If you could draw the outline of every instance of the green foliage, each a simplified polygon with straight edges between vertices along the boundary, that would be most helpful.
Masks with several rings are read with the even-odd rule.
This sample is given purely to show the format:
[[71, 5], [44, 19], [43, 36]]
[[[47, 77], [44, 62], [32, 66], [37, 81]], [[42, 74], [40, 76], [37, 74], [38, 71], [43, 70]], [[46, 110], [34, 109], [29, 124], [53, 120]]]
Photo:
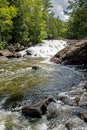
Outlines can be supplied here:
[[[11, 6], [8, 6], [8, 2], [5, 0], [4, 1], [3, 3], [2, 0], [0, 0], [0, 42], [9, 41], [7, 40], [11, 39], [10, 31], [11, 32], [12, 31], [12, 27], [13, 23], [12, 18], [16, 16], [17, 11], [15, 7]], [[4, 3], [5, 2], [7, 3]]]
[[0, 8], [5, 7], [9, 6], [8, 5], [8, 1], [6, 0], [0, 0]]
[[3, 42], [10, 42], [12, 43], [19, 42], [24, 45], [29, 47], [30, 43], [34, 44], [42, 41], [43, 39], [48, 38], [55, 38], [55, 39], [59, 38], [59, 39], [63, 37], [64, 29], [64, 25], [62, 21], [58, 18], [55, 18], [54, 14], [52, 13], [51, 12], [52, 5], [51, 0], [15, 0], [0, 0], [0, 40], [1, 46], [4, 46]]
[[22, 0], [21, 2], [20, 0], [19, 6], [18, 8], [16, 1], [15, 4], [16, 8], [17, 6], [18, 12], [17, 17], [14, 19], [13, 40], [17, 40], [21, 42], [22, 44], [26, 44], [28, 45], [31, 41], [33, 44], [36, 43], [40, 42], [45, 38], [46, 38], [47, 35], [45, 30], [46, 28], [46, 23], [44, 19], [43, 18], [44, 13], [43, 8], [44, 8], [43, 5], [42, 0]]
[[4, 49], [6, 43], [4, 42], [0, 42], [0, 49]]
[[62, 21], [58, 18], [54, 17], [54, 13], [52, 12], [53, 13], [49, 14], [49, 16], [47, 24], [47, 34], [49, 39], [61, 39], [63, 36], [63, 32], [64, 26], [63, 25], [63, 21]]
[[67, 37], [70, 38], [76, 38], [77, 39], [82, 38], [87, 36], [87, 0], [79, 0], [77, 1], [70, 1], [69, 4], [70, 4], [69, 9], [73, 10], [72, 11], [70, 17], [70, 19], [67, 25]]

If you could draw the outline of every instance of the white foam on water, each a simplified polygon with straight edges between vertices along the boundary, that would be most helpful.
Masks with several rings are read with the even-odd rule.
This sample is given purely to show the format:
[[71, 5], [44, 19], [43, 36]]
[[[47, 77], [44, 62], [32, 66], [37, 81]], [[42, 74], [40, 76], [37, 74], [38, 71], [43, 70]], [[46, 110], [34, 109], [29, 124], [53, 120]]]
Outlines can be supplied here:
[[1, 122], [0, 125], [0, 130], [5, 130], [5, 126], [3, 122]]
[[37, 122], [33, 124], [34, 123], [28, 122], [30, 121], [24, 118], [24, 119], [21, 118], [20, 113], [16, 112], [10, 112], [9, 110], [9, 112], [2, 110], [0, 110], [0, 130], [4, 130], [8, 128], [8, 129], [17, 130], [47, 130], [48, 126], [47, 125], [48, 122], [45, 115], [44, 117], [43, 115], [42, 119], [38, 120], [37, 121]]
[[22, 57], [29, 54], [30, 53], [32, 57], [39, 57], [48, 58], [53, 56], [58, 52], [64, 48], [67, 44], [67, 42], [62, 40], [44, 40], [43, 43], [38, 44], [35, 46], [30, 47], [27, 49], [20, 52], [18, 53], [20, 53]]
[[[17, 113], [13, 113], [9, 111], [10, 112], [3, 111], [5, 110], [0, 110], [0, 130], [5, 130], [7, 126], [7, 124], [9, 124], [13, 125], [12, 128], [13, 128], [15, 124], [15, 127], [18, 123], [19, 125], [19, 119], [18, 119], [20, 115]], [[15, 130], [15, 129], [14, 128], [14, 130]]]
[[66, 127], [62, 124], [59, 124], [59, 126], [55, 128], [52, 129], [55, 130], [67, 130], [67, 128], [64, 128]]
[[48, 128], [48, 126], [44, 123], [36, 125], [33, 129], [31, 126], [27, 126], [29, 127], [25, 130], [47, 130]]
[[44, 122], [43, 124], [37, 126], [36, 129], [39, 130], [47, 130], [48, 127], [47, 126]]

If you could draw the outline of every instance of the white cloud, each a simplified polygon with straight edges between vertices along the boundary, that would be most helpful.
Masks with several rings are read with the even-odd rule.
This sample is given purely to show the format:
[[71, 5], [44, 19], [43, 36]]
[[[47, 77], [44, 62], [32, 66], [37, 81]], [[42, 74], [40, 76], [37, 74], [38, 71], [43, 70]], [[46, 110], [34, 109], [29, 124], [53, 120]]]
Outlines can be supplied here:
[[62, 20], [65, 20], [69, 18], [69, 16], [64, 14], [63, 10], [65, 10], [67, 8], [68, 4], [68, 0], [51, 0], [53, 5], [53, 9], [52, 9], [55, 14], [55, 16], [60, 16], [58, 17]]

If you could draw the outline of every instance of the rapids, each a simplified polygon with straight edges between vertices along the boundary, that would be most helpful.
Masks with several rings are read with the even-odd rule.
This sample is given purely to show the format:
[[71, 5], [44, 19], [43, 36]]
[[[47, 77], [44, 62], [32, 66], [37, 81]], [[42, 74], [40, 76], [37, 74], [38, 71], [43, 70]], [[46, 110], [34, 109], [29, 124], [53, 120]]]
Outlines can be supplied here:
[[59, 40], [61, 41], [55, 40], [44, 40], [43, 43], [41, 43], [35, 46], [29, 47], [29, 48], [25, 50], [20, 52], [21, 56], [30, 55], [33, 57], [36, 57], [34, 56], [39, 57], [45, 57], [43, 58], [51, 57], [57, 53], [57, 52], [61, 50], [67, 45], [66, 41]]
[[[84, 81], [87, 80], [87, 70], [86, 68], [82, 68], [82, 66], [67, 66], [57, 65], [48, 61], [46, 59], [51, 57], [58, 51], [64, 48], [67, 44], [65, 41], [61, 41], [53, 40], [51, 41], [47, 41], [45, 46], [45, 43], [30, 48], [24, 51], [20, 52], [23, 56], [30, 53], [31, 51], [31, 56], [26, 57], [28, 58], [13, 59], [7, 60], [9, 59], [1, 60], [0, 61], [0, 130], [70, 130], [87, 130], [87, 126], [85, 122], [78, 117], [73, 114], [72, 115], [73, 111], [80, 109], [76, 106], [70, 106], [66, 101], [65, 105], [62, 101], [59, 100], [59, 96], [63, 95], [64, 96], [69, 98], [67, 99], [73, 99], [77, 94], [81, 94], [84, 93], [84, 89], [80, 86], [78, 86], [79, 83]], [[52, 112], [52, 116], [48, 117], [44, 115], [42, 119], [26, 119], [22, 116], [20, 112], [13, 112], [11, 111], [13, 108], [23, 106], [23, 105], [35, 102], [50, 95], [52, 95], [57, 100], [55, 105], [54, 103], [53, 103], [49, 105], [48, 110]], [[32, 67], [34, 66], [38, 66], [40, 68], [37, 70], [33, 70]], [[81, 111], [85, 111], [87, 110], [83, 107]], [[52, 51], [55, 50], [54, 52]]]

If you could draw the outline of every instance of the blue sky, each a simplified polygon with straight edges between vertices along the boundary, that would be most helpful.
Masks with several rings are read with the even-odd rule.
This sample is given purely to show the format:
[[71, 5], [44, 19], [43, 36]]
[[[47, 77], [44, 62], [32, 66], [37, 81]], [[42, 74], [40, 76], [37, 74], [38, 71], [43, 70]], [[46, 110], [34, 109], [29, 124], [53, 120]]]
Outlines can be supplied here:
[[64, 20], [68, 19], [68, 16], [64, 14], [63, 10], [65, 10], [67, 8], [68, 4], [68, 0], [51, 0], [53, 5], [53, 9], [52, 9], [56, 16], [60, 16], [58, 17], [62, 20]]

